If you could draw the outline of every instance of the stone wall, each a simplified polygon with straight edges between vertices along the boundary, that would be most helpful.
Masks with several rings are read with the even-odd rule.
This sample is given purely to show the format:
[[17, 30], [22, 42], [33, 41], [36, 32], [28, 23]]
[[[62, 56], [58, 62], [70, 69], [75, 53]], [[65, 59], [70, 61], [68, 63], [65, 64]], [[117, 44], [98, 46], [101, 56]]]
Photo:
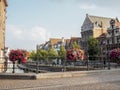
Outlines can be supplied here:
[[4, 62], [2, 61], [0, 61], [0, 72], [3, 72], [4, 70]]
[[[5, 41], [5, 28], [6, 14], [7, 0], [0, 0], [0, 57], [4, 57]], [[4, 59], [0, 58], [0, 72], [1, 72], [4, 66]]]

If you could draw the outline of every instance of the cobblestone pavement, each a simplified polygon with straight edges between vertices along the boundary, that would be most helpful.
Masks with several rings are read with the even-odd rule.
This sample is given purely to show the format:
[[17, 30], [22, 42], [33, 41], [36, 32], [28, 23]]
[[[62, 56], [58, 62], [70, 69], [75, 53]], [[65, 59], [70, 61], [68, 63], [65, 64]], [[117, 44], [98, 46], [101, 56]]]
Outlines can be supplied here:
[[79, 77], [67, 78], [51, 79], [32, 80], [5, 80], [1, 79], [0, 82], [0, 90], [120, 90], [120, 71], [107, 71], [107, 72], [91, 73], [91, 74]]

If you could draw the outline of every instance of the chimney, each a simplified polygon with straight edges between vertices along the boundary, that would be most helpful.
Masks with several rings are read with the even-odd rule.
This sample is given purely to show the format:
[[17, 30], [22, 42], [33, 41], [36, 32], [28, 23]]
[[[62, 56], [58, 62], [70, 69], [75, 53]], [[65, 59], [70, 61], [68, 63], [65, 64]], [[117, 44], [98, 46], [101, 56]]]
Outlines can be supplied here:
[[64, 37], [62, 37], [62, 44], [63, 46], [65, 42], [64, 41]]
[[86, 17], [88, 17], [88, 13], [87, 12]]
[[101, 32], [103, 35], [104, 31], [103, 30], [104, 26], [103, 21], [101, 21]]

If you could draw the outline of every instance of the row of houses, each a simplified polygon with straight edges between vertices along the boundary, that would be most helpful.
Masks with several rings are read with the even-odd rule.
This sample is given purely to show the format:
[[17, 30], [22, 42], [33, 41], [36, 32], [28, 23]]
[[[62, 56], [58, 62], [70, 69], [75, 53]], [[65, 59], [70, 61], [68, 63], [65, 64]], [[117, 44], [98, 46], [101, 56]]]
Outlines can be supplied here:
[[38, 49], [46, 49], [47, 50], [52, 47], [57, 51], [60, 49], [60, 46], [65, 46], [66, 49], [70, 48], [73, 43], [74, 42], [75, 42], [79, 45], [81, 45], [81, 38], [79, 37], [71, 37], [70, 39], [66, 39], [63, 37], [61, 38], [50, 38], [49, 41], [48, 40], [45, 44], [41, 44], [36, 46], [38, 51]]
[[81, 37], [71, 37], [70, 39], [58, 38], [60, 39], [56, 38], [49, 38], [51, 39], [44, 44], [37, 45], [37, 49], [50, 49], [48, 48], [53, 47], [56, 49], [54, 50], [59, 50], [61, 45], [64, 45], [66, 49], [70, 48], [70, 46], [71, 46], [73, 42], [77, 42], [78, 46], [79, 44], [83, 50], [87, 53], [88, 48], [87, 47], [87, 41], [89, 38], [91, 36], [97, 39], [98, 39], [99, 43], [99, 47], [101, 48], [101, 53], [102, 51], [101, 55], [106, 55], [110, 50], [115, 48], [120, 47], [120, 23], [118, 19], [119, 18], [110, 18], [106, 17], [94, 16], [86, 14], [85, 20], [84, 21], [81, 27]]

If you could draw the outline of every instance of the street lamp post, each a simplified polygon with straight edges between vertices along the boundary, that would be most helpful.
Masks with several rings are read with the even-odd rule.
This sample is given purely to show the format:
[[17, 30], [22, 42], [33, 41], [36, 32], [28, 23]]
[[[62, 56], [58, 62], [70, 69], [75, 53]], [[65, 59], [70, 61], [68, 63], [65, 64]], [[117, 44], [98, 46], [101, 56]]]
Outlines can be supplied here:
[[[100, 49], [101, 54], [100, 57], [101, 61], [104, 62], [103, 59], [103, 54], [104, 50], [103, 52], [104, 45], [104, 41], [102, 37], [101, 39], [102, 39], [100, 43], [101, 48]], [[104, 63], [103, 66], [104, 68]]]
[[105, 54], [107, 56], [107, 44], [106, 40], [107, 40], [105, 35], [102, 39], [101, 44], [101, 59], [103, 63], [103, 67], [105, 70], [106, 62], [107, 57], [105, 59]]
[[89, 69], [89, 54], [87, 54], [87, 72]]
[[38, 74], [39, 66], [38, 54], [38, 44], [36, 48], [37, 52], [35, 53], [37, 53], [37, 57], [36, 64], [36, 74]]

